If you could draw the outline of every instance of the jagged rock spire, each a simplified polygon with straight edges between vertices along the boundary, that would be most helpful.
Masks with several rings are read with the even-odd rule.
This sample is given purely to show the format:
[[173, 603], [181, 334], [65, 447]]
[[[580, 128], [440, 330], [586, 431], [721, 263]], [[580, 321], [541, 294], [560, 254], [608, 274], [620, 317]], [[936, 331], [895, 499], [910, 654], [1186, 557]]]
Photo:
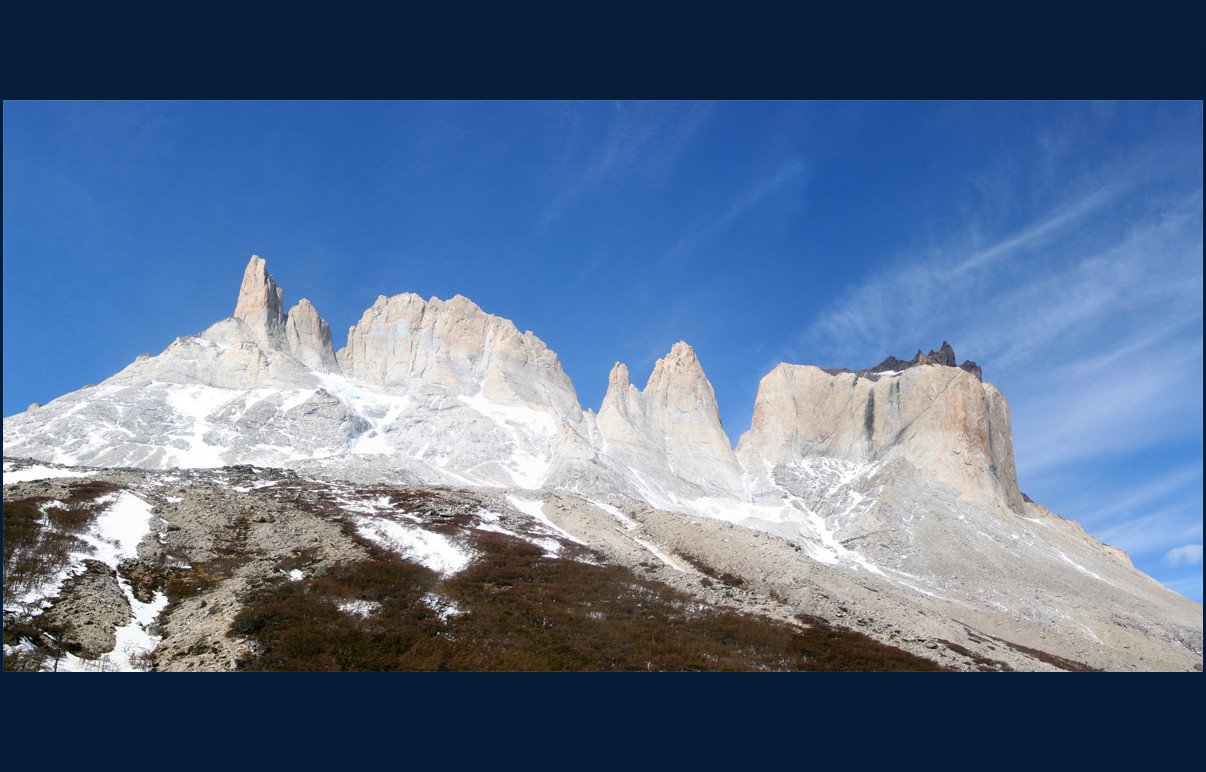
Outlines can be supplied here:
[[645, 389], [646, 395], [660, 395], [663, 399], [675, 392], [685, 392], [698, 399], [715, 404], [715, 399], [710, 383], [705, 376], [692, 347], [684, 341], [677, 341], [665, 358], [658, 360], [650, 376]]
[[643, 392], [630, 384], [627, 366], [617, 362], [611, 371], [608, 390], [598, 415], [598, 426], [610, 453], [629, 468], [650, 479], [678, 479], [676, 484], [687, 494], [697, 496], [742, 491], [741, 474], [729, 440], [721, 425], [714, 392], [691, 346], [680, 340], [663, 359], [658, 359]]
[[234, 317], [245, 323], [255, 341], [271, 349], [285, 351], [309, 367], [319, 370], [335, 371], [339, 369], [335, 358], [329, 326], [310, 302], [304, 298], [285, 315], [282, 290], [267, 271], [265, 260], [254, 254], [245, 269]]
[[947, 366], [956, 366], [956, 361], [954, 351], [948, 342], [944, 340], [938, 351], [931, 350], [927, 356], [931, 363]]
[[297, 358], [314, 369], [335, 371], [339, 370], [334, 353], [331, 332], [328, 324], [318, 313], [316, 309], [307, 299], [303, 298], [289, 312], [286, 319], [285, 338], [290, 352]]
[[263, 324], [284, 324], [283, 304], [283, 292], [265, 268], [265, 260], [253, 254], [245, 270], [235, 311], [233, 315], [253, 326]]
[[871, 368], [855, 371], [846, 368], [828, 369], [824, 371], [832, 375], [843, 373], [853, 373], [859, 376], [877, 380], [879, 375], [898, 373], [911, 368], [923, 365], [935, 365], [960, 368], [975, 376], [978, 380], [982, 380], [982, 370], [973, 360], [965, 360], [962, 365], [958, 364], [951, 344], [944, 340], [939, 350], [931, 350], [926, 354], [919, 348], [912, 360], [906, 361], [889, 356], [879, 364]]

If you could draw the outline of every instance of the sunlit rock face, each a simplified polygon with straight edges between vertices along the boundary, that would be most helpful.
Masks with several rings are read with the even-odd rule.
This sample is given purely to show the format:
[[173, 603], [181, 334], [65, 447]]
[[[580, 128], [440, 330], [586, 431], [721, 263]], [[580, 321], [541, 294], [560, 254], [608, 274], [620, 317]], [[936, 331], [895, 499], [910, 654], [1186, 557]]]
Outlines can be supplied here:
[[409, 399], [408, 407], [377, 433], [400, 454], [420, 462], [435, 474], [446, 474], [459, 481], [533, 488], [573, 478], [580, 463], [592, 457], [586, 437], [589, 431], [572, 382], [563, 371], [556, 354], [531, 332], [520, 333], [511, 321], [486, 313], [470, 300], [458, 295], [446, 301], [435, 298], [426, 301], [412, 293], [379, 298], [349, 331], [348, 344], [335, 355], [342, 373], [352, 382], [379, 393]]
[[245, 270], [233, 318], [241, 320], [246, 323], [248, 329], [258, 342], [268, 345], [278, 344], [286, 322], [283, 310], [283, 291], [267, 272], [263, 258], [253, 255]]
[[598, 427], [606, 454], [645, 480], [656, 481], [682, 497], [693, 498], [706, 495], [744, 498], [742, 475], [728, 437], [722, 428], [714, 392], [692, 348], [680, 340], [665, 357], [658, 360], [643, 391], [629, 383], [627, 366], [617, 362], [610, 375], [609, 385], [598, 416]]
[[[773, 603], [831, 597], [842, 612], [855, 601], [900, 629], [919, 624], [914, 634], [952, 639], [972, 629], [1033, 648], [1057, 645], [1063, 655], [1113, 668], [1141, 650], [1171, 667], [1201, 659], [1201, 608], [1134, 569], [1125, 555], [1019, 494], [1014, 465], [1008, 403], [973, 361], [957, 365], [951, 345], [854, 372], [780, 363], [760, 383], [750, 427], [734, 451], [723, 428], [713, 388], [693, 347], [679, 341], [656, 364], [643, 389], [632, 384], [627, 366], [616, 362], [598, 415], [584, 410], [556, 355], [536, 336], [458, 296], [445, 300], [408, 294], [380, 296], [349, 331], [347, 345], [335, 353], [328, 324], [305, 298], [285, 312], [284, 293], [255, 255], [245, 269], [234, 315], [134, 362], [110, 378], [4, 420], [4, 454], [68, 465], [158, 470], [246, 465], [287, 468], [316, 480], [506, 490], [521, 489], [578, 516], [592, 545], [645, 551], [663, 565], [691, 566], [685, 555], [708, 554], [721, 570], [741, 571], [751, 597], [780, 578]], [[656, 523], [665, 541], [659, 547], [636, 530]], [[543, 513], [540, 502], [524, 498], [524, 506]], [[824, 573], [828, 585], [807, 585]]]
[[926, 364], [872, 379], [852, 372], [831, 373], [812, 366], [780, 364], [760, 384], [750, 430], [742, 436], [738, 452], [748, 466], [760, 461], [773, 466], [801, 458], [826, 457], [858, 462], [884, 462], [905, 459], [966, 499], [982, 503], [996, 502], [1020, 513], [1024, 504], [1016, 482], [1008, 403], [995, 387], [980, 381], [978, 374], [956, 366]]
[[309, 301], [304, 298], [289, 311], [286, 319], [284, 337], [286, 349], [298, 360], [312, 369], [320, 371], [340, 371], [333, 349], [331, 332], [329, 326]]
[[445, 301], [435, 298], [425, 301], [412, 293], [379, 298], [349, 331], [347, 345], [336, 354], [342, 373], [360, 382], [399, 391], [426, 390], [454, 395], [472, 396], [479, 395], [496, 403], [546, 407], [567, 417], [582, 412], [572, 383], [562, 370], [556, 354], [531, 332], [520, 333], [511, 321], [485, 313], [472, 301], [459, 295]]

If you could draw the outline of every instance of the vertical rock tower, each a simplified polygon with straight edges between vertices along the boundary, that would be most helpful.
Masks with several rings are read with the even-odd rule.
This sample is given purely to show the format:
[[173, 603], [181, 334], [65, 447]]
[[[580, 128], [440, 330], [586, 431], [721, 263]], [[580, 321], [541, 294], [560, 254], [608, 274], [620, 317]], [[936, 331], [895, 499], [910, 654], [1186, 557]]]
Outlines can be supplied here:
[[682, 497], [717, 496], [744, 497], [741, 471], [727, 435], [722, 427], [714, 392], [692, 347], [680, 340], [664, 358], [658, 360], [643, 391], [630, 384], [627, 366], [617, 362], [611, 371], [608, 388], [598, 415], [598, 429], [604, 441], [605, 452], [646, 481], [656, 480], [669, 484]]
[[330, 328], [308, 299], [303, 298], [285, 314], [282, 290], [267, 271], [263, 259], [253, 254], [245, 270], [233, 318], [245, 323], [250, 338], [264, 347], [286, 352], [308, 367], [320, 371], [338, 371], [339, 367], [335, 359]]
[[781, 364], [762, 379], [756, 399], [751, 429], [742, 436], [737, 451], [748, 468], [761, 463], [777, 466], [799, 458], [826, 457], [862, 463], [906, 461], [972, 502], [995, 502], [1017, 513], [1023, 512], [1023, 501], [1016, 479], [1008, 403], [995, 387], [981, 381], [975, 363], [954, 366], [954, 355], [947, 344], [941, 358], [918, 355], [911, 364], [893, 360], [902, 370], [880, 370], [883, 366], [860, 372], [828, 371], [812, 366]]

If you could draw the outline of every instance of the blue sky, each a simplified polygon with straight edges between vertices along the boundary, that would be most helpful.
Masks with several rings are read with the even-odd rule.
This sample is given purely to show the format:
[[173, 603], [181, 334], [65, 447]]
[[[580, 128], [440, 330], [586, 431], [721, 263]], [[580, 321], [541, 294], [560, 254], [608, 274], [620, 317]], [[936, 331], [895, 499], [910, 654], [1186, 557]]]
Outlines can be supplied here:
[[677, 339], [692, 343], [715, 388], [725, 426], [734, 441], [749, 425], [758, 382], [779, 361], [856, 369], [951, 342], [959, 359], [975, 359], [1011, 404], [1019, 483], [1033, 499], [1129, 553], [1139, 568], [1192, 599], [1202, 601], [1203, 103], [696, 103], [141, 103], [4, 103], [3, 321], [4, 416], [108, 377], [145, 351], [154, 353], [232, 313], [242, 272], [251, 253], [265, 257], [289, 304], [307, 296], [333, 327], [336, 347], [378, 294], [466, 295], [485, 309], [536, 333], [559, 355], [585, 406], [598, 410], [613, 362], [626, 361], [638, 385]]

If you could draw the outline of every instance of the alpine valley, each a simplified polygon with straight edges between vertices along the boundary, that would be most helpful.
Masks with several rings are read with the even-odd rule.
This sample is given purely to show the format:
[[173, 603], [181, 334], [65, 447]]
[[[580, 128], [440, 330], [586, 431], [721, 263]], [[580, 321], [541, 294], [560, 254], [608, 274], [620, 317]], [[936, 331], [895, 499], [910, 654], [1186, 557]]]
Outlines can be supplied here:
[[643, 389], [616, 363], [599, 412], [581, 407], [573, 383], [541, 340], [459, 296], [444, 300], [408, 294], [378, 297], [335, 351], [329, 326], [306, 299], [288, 308], [263, 259], [251, 257], [232, 316], [135, 361], [109, 379], [4, 419], [4, 665], [6, 670], [436, 670], [868, 670], [1202, 670], [1202, 608], [1135, 569], [1128, 557], [1021, 494], [1015, 474], [1008, 402], [971, 361], [958, 364], [950, 345], [855, 372], [781, 363], [760, 382], [750, 427], [734, 449], [720, 422], [714, 391], [692, 347], [680, 341], [657, 363]]

